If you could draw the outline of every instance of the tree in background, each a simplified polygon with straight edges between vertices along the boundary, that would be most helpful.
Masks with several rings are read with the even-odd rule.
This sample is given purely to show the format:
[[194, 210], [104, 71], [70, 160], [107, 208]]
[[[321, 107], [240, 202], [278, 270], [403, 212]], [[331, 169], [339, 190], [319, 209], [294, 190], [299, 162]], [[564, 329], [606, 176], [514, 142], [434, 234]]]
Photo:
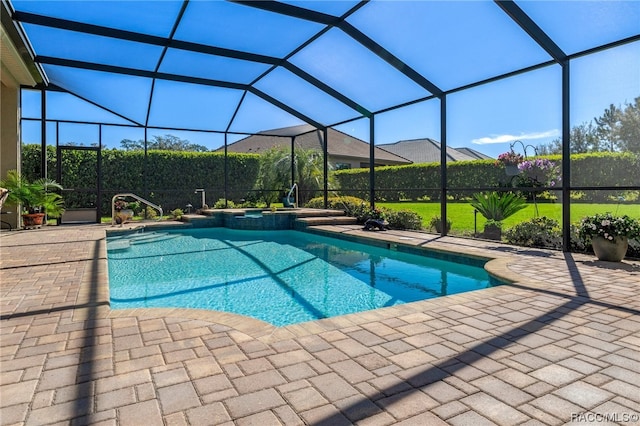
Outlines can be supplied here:
[[295, 175], [298, 186], [300, 199], [295, 201], [301, 206], [309, 200], [317, 196], [316, 191], [323, 189], [323, 156], [319, 151], [313, 150], [309, 150], [295, 149]]
[[265, 202], [268, 208], [273, 203], [279, 200], [283, 191], [289, 186], [290, 178], [290, 153], [281, 148], [275, 147], [265, 151], [260, 155], [259, 164], [259, 171], [256, 181], [255, 188], [258, 192], [259, 197]]
[[[188, 151], [195, 152], [207, 152], [209, 149], [205, 146], [191, 143], [189, 140], [180, 138], [174, 135], [166, 134], [163, 136], [154, 135], [147, 143], [147, 149], [152, 150]], [[123, 139], [120, 143], [122, 149], [130, 151], [133, 150], [144, 150], [144, 141], [140, 140], [136, 141], [128, 139]]]
[[597, 127], [595, 132], [598, 138], [602, 143], [604, 149], [613, 152], [619, 147], [618, 141], [619, 137], [620, 119], [622, 112], [619, 108], [612, 104], [611, 104], [609, 108], [605, 109], [603, 115], [594, 119]]
[[625, 109], [620, 113], [620, 126], [617, 131], [618, 135], [620, 148], [625, 151], [640, 153], [640, 96], [634, 99], [633, 103], [627, 104]]
[[[581, 124], [573, 127], [570, 134], [570, 145], [571, 153], [578, 153], [595, 152], [600, 151], [600, 142], [596, 134], [596, 128], [594, 127], [592, 122], [585, 122]], [[560, 138], [556, 138], [547, 144], [541, 144], [536, 146], [536, 152], [540, 155], [547, 155], [562, 154], [562, 142]]]
[[[619, 151], [640, 153], [640, 97], [636, 97], [632, 103], [627, 103], [622, 107], [618, 107], [612, 104], [604, 111], [602, 116], [595, 118], [591, 121], [575, 126], [571, 129], [570, 140], [571, 153], [610, 152], [615, 152]], [[561, 139], [557, 138], [548, 144], [541, 144], [536, 147], [538, 154], [545, 155], [562, 153]]]
[[[280, 147], [273, 147], [260, 155], [260, 168], [255, 188], [268, 207], [272, 203], [279, 201], [281, 196], [291, 187], [291, 151]], [[323, 186], [323, 161], [322, 154], [315, 150], [308, 150], [296, 148], [294, 160], [294, 177], [298, 187], [299, 200], [295, 200], [300, 206], [316, 195], [316, 191], [321, 190]]]

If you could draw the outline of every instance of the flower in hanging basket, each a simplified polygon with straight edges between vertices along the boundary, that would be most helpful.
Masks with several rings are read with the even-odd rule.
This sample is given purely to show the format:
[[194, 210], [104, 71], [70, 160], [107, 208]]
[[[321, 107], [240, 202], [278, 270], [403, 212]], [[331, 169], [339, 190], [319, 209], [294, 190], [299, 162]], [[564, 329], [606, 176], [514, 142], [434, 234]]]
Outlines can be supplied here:
[[520, 178], [522, 179], [525, 186], [530, 186], [535, 187], [546, 186], [553, 187], [557, 185], [561, 179], [558, 165], [551, 160], [538, 158], [533, 160], [526, 160], [517, 165], [520, 172]]
[[600, 236], [612, 242], [617, 236], [633, 239], [640, 238], [640, 221], [632, 218], [626, 215], [620, 216], [614, 216], [612, 213], [608, 212], [603, 214], [597, 214], [585, 217], [581, 221], [578, 229], [579, 233], [582, 238]]
[[512, 166], [510, 165], [516, 166], [524, 160], [524, 158], [522, 155], [511, 150], [511, 151], [506, 152], [499, 155], [495, 163], [496, 166], [503, 165], [508, 166]]

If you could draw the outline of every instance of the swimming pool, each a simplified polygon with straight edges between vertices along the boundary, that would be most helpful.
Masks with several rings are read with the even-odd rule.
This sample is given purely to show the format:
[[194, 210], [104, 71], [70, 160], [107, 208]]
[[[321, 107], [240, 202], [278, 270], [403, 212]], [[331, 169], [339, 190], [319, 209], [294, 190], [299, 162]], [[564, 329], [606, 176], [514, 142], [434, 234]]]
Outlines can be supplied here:
[[111, 237], [107, 241], [111, 308], [172, 307], [208, 309], [230, 312], [252, 317], [280, 326], [384, 307], [490, 287], [493, 282], [483, 268], [295, 231], [243, 231], [224, 228], [197, 229], [144, 232]]

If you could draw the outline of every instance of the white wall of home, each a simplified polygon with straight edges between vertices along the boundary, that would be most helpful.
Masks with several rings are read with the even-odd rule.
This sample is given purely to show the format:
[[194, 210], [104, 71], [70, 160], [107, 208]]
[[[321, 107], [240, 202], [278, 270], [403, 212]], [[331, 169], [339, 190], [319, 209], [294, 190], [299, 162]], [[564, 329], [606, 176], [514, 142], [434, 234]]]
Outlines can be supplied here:
[[[32, 77], [23, 59], [3, 27], [0, 26], [0, 156], [0, 175], [3, 179], [9, 170], [15, 169], [20, 170], [21, 159], [20, 144], [20, 85], [35, 86], [36, 82]], [[18, 214], [17, 207], [11, 207], [3, 206], [2, 210], [3, 214], [1, 220], [9, 223], [15, 228], [18, 224]]]

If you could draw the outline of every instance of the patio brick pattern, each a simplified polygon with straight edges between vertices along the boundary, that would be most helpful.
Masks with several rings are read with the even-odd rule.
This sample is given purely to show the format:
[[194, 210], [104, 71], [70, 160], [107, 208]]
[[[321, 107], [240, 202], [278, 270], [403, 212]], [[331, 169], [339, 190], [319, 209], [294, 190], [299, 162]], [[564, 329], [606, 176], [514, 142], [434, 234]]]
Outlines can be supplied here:
[[109, 310], [105, 225], [82, 225], [0, 233], [0, 424], [38, 425], [53, 424], [190, 425], [211, 424], [416, 425], [558, 425], [596, 414], [613, 424], [640, 424], [640, 262], [606, 263], [589, 256], [495, 244], [489, 242], [398, 231], [367, 233], [354, 226], [323, 226], [318, 229], [496, 259], [486, 264], [489, 271], [512, 281], [510, 285], [280, 328], [229, 313], [179, 309]]

